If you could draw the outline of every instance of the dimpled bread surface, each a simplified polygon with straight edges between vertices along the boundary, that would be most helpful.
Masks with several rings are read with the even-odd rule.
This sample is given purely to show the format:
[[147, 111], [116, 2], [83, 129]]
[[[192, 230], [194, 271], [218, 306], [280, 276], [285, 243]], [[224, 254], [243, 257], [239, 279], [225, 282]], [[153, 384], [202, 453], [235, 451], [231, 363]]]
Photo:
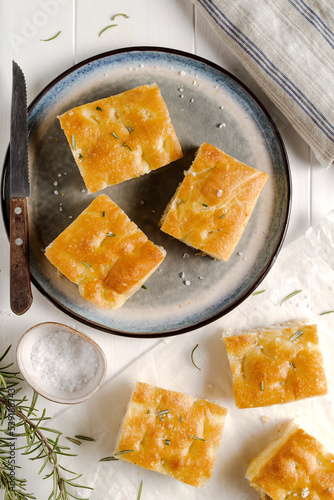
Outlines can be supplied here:
[[161, 229], [165, 232], [193, 248], [198, 249], [216, 259], [228, 261], [242, 235], [262, 189], [268, 178], [268, 174], [246, 165], [233, 158], [209, 143], [204, 143], [200, 147], [190, 168], [185, 174], [184, 179], [167, 207], [160, 221]]
[[204, 486], [211, 476], [215, 465], [216, 455], [222, 435], [227, 409], [203, 399], [195, 399], [188, 395], [139, 382], [128, 407], [123, 426], [120, 430], [120, 437], [114, 453], [115, 457], [154, 471], [165, 474], [195, 487]]
[[46, 248], [45, 255], [54, 266], [70, 280], [78, 285], [80, 293], [83, 297], [98, 307], [104, 309], [116, 309], [122, 306], [127, 299], [136, 292], [160, 264], [165, 256], [165, 250], [161, 247], [155, 246], [145, 235], [107, 195], [100, 195]]
[[320, 349], [316, 325], [306, 321], [295, 321], [265, 329], [259, 329], [238, 335], [224, 336], [224, 340], [233, 378], [233, 389], [236, 405], [240, 408], [246, 408], [259, 407], [291, 402], [297, 400], [327, 394], [328, 389], [322, 354]]
[[182, 157], [182, 150], [171, 122], [166, 104], [161, 95], [159, 87], [155, 84], [138, 87], [113, 96], [102, 99], [73, 108], [58, 117], [62, 128], [65, 134], [75, 160], [88, 190], [92, 193], [101, 190], [110, 185], [114, 185], [129, 179], [135, 178], [166, 165]]
[[320, 442], [291, 421], [282, 437], [272, 443], [251, 461], [246, 473], [246, 477], [254, 488], [259, 492], [261, 500], [290, 500], [306, 498], [310, 500], [334, 500], [334, 455], [328, 452]]

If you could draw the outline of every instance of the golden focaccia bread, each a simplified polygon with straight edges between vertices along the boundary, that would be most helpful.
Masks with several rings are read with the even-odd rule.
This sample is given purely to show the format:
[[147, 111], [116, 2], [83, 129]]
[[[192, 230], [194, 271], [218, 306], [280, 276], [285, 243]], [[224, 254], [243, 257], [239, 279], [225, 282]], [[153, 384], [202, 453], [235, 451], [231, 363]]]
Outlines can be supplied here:
[[246, 165], [238, 161], [212, 145], [204, 142], [199, 148], [192, 164], [169, 204], [166, 208], [160, 222], [162, 231], [178, 239], [186, 244], [207, 254], [216, 259], [228, 261], [242, 235], [262, 189], [268, 178], [268, 174]]
[[138, 290], [164, 259], [166, 251], [161, 247], [155, 246], [146, 236], [108, 196], [100, 195], [46, 248], [45, 255], [54, 266], [70, 280], [78, 285], [80, 293], [83, 297], [98, 307], [104, 309], [116, 309], [122, 306], [131, 295]]
[[297, 400], [327, 394], [328, 389], [322, 353], [320, 349], [316, 325], [306, 321], [295, 321], [279, 325], [266, 329], [259, 329], [238, 335], [224, 336], [224, 340], [233, 378], [233, 389], [236, 406], [240, 408], [246, 408], [259, 407], [291, 402]]
[[151, 470], [165, 474], [195, 487], [204, 486], [211, 476], [215, 464], [217, 451], [221, 440], [227, 409], [218, 405], [202, 399], [195, 399], [191, 396], [139, 382], [134, 392], [127, 411], [114, 454], [118, 458]]
[[292, 422], [287, 428], [283, 436], [272, 443], [251, 461], [246, 473], [246, 477], [250, 483], [259, 493], [262, 500], [292, 500], [305, 498], [309, 500], [334, 500], [334, 455], [328, 452], [319, 441]]
[[166, 104], [161, 95], [159, 87], [155, 83], [150, 85], [144, 85], [107, 98], [102, 99], [73, 108], [58, 117], [71, 149], [75, 160], [88, 190], [94, 192], [160, 168], [182, 157], [182, 150], [171, 122]]

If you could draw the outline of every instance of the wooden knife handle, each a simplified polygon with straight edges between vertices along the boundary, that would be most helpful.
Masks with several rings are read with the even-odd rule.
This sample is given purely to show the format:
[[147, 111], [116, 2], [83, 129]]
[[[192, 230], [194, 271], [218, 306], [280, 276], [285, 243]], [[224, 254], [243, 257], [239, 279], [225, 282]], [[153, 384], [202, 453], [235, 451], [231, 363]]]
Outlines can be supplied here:
[[30, 307], [33, 299], [32, 296], [30, 280], [29, 257], [28, 217], [27, 206], [27, 202], [26, 198], [11, 198], [10, 201], [10, 303], [12, 311], [18, 315], [25, 313]]

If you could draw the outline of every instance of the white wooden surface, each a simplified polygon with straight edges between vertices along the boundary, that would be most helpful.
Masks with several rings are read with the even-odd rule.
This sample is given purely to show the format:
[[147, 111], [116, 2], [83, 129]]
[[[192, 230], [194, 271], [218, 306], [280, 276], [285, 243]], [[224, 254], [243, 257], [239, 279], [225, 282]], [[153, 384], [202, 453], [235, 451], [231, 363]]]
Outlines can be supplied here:
[[[290, 162], [293, 186], [293, 197], [290, 223], [285, 243], [289, 244], [334, 207], [334, 201], [331, 187], [334, 183], [334, 169], [326, 170], [318, 164], [308, 146], [298, 135], [252, 79], [231, 52], [210, 29], [207, 23], [189, 0], [0, 0], [0, 122], [1, 126], [0, 143], [0, 161], [2, 165], [9, 139], [11, 91], [11, 63], [13, 58], [22, 68], [26, 77], [29, 103], [54, 77], [74, 64], [99, 53], [123, 47], [145, 45], [175, 48], [202, 56], [226, 68], [246, 84], [262, 101], [277, 124], [286, 146]], [[22, 334], [31, 326], [42, 321], [58, 321], [73, 326], [94, 338], [104, 350], [109, 360], [109, 376], [124, 368], [136, 358], [159, 341], [146, 339], [142, 340], [109, 335], [77, 323], [59, 311], [33, 288], [34, 300], [31, 310], [22, 317], [18, 317], [11, 313], [9, 303], [9, 247], [2, 220], [0, 226], [0, 353], [11, 343], [15, 347]], [[108, 30], [99, 38], [100, 31], [112, 22], [110, 17], [121, 12], [127, 14], [129, 18], [118, 17], [116, 21], [118, 26]], [[40, 41], [56, 34], [60, 29], [62, 33], [54, 40], [47, 42]], [[45, 497], [36, 495], [39, 500]], [[11, 356], [14, 360], [14, 348]]]

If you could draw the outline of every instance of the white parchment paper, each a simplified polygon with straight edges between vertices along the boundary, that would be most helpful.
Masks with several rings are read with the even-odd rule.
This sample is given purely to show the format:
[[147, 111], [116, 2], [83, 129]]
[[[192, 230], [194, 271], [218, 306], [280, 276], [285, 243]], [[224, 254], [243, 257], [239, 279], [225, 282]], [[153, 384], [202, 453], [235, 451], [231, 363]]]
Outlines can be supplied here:
[[[82, 497], [88, 497], [92, 500], [111, 500], [136, 499], [141, 481], [143, 481], [142, 500], [185, 499], [213, 499], [240, 500], [257, 499], [258, 495], [244, 477], [250, 459], [275, 439], [281, 436], [287, 423], [292, 419], [297, 419], [306, 430], [322, 441], [329, 450], [334, 451], [334, 314], [321, 314], [334, 309], [334, 210], [303, 236], [282, 251], [273, 267], [258, 289], [265, 292], [251, 296], [236, 309], [221, 319], [201, 329], [161, 341], [159, 345], [111, 380], [106, 381], [98, 393], [85, 403], [60, 410], [53, 423], [56, 428], [62, 428], [67, 435], [82, 434], [95, 437], [96, 443], [83, 443], [77, 451], [79, 456], [75, 459], [75, 469], [83, 472], [83, 481], [94, 488], [94, 492], [82, 492]], [[125, 412], [133, 387], [139, 380], [216, 402], [228, 408], [226, 423], [213, 475], [206, 487], [197, 489], [171, 478], [122, 461], [98, 462], [101, 458], [112, 455], [118, 430]], [[221, 339], [223, 328], [244, 329], [266, 326], [296, 318], [312, 318], [318, 325], [320, 344], [323, 353], [329, 388], [328, 395], [309, 399], [298, 402], [256, 409], [239, 409], [235, 406], [232, 389], [232, 379], [224, 344]], [[191, 363], [191, 350], [198, 344], [194, 357], [200, 371]], [[282, 299], [297, 290], [302, 291], [280, 305]]]

